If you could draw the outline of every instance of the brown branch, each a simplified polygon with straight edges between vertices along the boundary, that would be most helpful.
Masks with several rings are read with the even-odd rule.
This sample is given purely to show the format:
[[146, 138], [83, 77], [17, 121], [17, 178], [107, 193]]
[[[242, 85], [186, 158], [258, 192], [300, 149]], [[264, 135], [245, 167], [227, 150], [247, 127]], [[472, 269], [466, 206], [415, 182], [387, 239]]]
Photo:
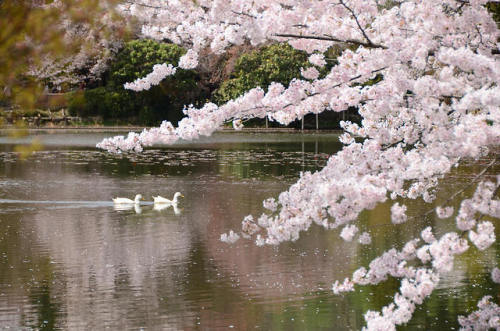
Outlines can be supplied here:
[[233, 10], [231, 10], [231, 12], [237, 15], [239, 15], [246, 16], [251, 18], [256, 19], [256, 16], [246, 13], [241, 12], [237, 12]]
[[339, 0], [341, 5], [347, 9], [352, 15], [357, 25], [364, 37], [368, 42], [368, 44], [373, 45], [373, 43], [368, 36], [358, 20], [358, 19], [355, 12], [342, 1], [344, 0]]
[[148, 8], [157, 9], [166, 9], [166, 7], [160, 6], [155, 6], [142, 3], [138, 2], [130, 1], [124, 1], [124, 2], [129, 4], [136, 5]]
[[387, 49], [387, 47], [379, 44], [375, 44], [370, 42], [369, 43], [358, 40], [350, 39], [344, 40], [330, 36], [320, 36], [308, 35], [286, 34], [274, 34], [274, 36], [279, 37], [290, 38], [303, 39], [307, 39], [320, 40], [337, 42], [342, 43], [347, 43], [366, 47], [367, 48], [378, 48]]

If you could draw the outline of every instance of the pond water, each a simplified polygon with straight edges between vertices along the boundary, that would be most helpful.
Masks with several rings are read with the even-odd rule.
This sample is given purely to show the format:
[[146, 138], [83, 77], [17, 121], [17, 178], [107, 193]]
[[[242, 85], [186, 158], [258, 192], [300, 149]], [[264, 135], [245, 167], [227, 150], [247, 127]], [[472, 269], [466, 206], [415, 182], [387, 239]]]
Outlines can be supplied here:
[[[238, 228], [244, 216], [263, 212], [262, 199], [275, 197], [293, 183], [302, 171], [315, 171], [324, 165], [328, 156], [340, 148], [336, 134], [243, 133], [219, 133], [200, 142], [150, 149], [139, 155], [112, 155], [94, 148], [96, 142], [115, 133], [56, 132], [46, 131], [15, 140], [0, 136], [0, 329], [143, 330], [216, 330], [220, 329], [305, 330], [359, 330], [364, 324], [363, 314], [369, 309], [379, 309], [390, 301], [399, 284], [392, 280], [378, 286], [358, 288], [352, 294], [337, 296], [332, 293], [331, 285], [391, 247], [418, 236], [425, 224], [434, 224], [438, 235], [454, 229], [452, 224], [429, 216], [410, 223], [391, 226], [389, 204], [382, 205], [361, 215], [360, 227], [372, 229], [373, 246], [367, 247], [341, 241], [338, 230], [328, 231], [314, 226], [296, 242], [273, 247], [256, 247], [253, 242], [241, 240], [231, 246], [219, 241], [220, 234]], [[492, 248], [478, 254], [475, 249], [455, 260], [455, 270], [444, 276], [438, 288], [417, 311], [410, 323], [401, 329], [457, 329], [457, 315], [469, 313], [485, 293], [499, 293], [499, 287], [490, 281], [488, 271], [499, 262], [500, 246], [497, 242]], [[147, 201], [137, 208], [117, 210], [110, 201], [114, 196], [133, 197], [140, 192], [149, 202], [154, 194], [171, 198], [177, 190], [185, 195], [178, 209], [155, 210]], [[444, 179], [435, 205], [463, 186], [490, 161], [486, 158], [463, 165]], [[35, 136], [45, 148], [21, 161], [13, 150], [16, 145], [32, 141]], [[409, 205], [409, 215], [422, 215], [430, 208], [418, 200]], [[490, 177], [500, 172], [496, 165], [490, 172]]]

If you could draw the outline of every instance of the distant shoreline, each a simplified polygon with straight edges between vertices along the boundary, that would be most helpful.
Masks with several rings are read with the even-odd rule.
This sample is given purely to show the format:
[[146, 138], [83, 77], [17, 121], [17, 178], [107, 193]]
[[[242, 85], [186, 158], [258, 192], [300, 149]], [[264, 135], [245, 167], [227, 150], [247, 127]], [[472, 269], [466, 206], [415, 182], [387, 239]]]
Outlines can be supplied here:
[[[137, 126], [75, 126], [70, 127], [66, 126], [42, 127], [32, 128], [34, 127], [21, 128], [17, 128], [14, 126], [4, 126], [0, 128], [0, 134], [23, 130], [29, 133], [44, 132], [48, 132], [52, 131], [59, 132], [74, 132], [78, 131], [83, 132], [117, 132], [140, 131], [151, 127]], [[342, 133], [342, 130], [324, 129], [304, 129], [304, 130], [292, 128], [244, 128], [241, 130], [235, 130], [231, 128], [221, 128], [215, 131], [217, 132], [232, 133], [304, 133]]]

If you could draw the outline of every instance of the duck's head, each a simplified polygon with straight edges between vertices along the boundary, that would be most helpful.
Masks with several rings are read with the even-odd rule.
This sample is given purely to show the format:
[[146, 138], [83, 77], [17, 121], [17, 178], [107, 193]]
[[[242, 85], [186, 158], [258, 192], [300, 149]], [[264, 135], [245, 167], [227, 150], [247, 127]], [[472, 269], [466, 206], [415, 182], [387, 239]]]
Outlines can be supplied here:
[[174, 195], [174, 201], [177, 201], [179, 197], [185, 198], [184, 197], [180, 192], [176, 192]]
[[138, 194], [136, 195], [134, 200], [136, 201], [134, 202], [138, 202], [143, 199], [142, 195], [140, 194]]

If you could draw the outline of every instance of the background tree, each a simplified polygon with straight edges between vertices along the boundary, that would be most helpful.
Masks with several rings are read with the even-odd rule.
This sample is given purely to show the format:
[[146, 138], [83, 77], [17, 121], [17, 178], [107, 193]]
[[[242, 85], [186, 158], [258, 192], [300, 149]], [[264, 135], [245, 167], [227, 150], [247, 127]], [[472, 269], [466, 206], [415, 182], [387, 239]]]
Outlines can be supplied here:
[[286, 44], [273, 44], [251, 52], [242, 54], [237, 60], [234, 68], [229, 79], [223, 81], [221, 85], [214, 93], [215, 101], [220, 104], [226, 103], [230, 100], [238, 97], [255, 87], [261, 87], [265, 89], [273, 82], [278, 82], [287, 86], [292, 79], [301, 77], [301, 68], [306, 68], [312, 66], [308, 61], [308, 56], [306, 52], [295, 50], [290, 45]]
[[182, 110], [185, 104], [194, 103], [200, 96], [200, 91], [197, 87], [198, 76], [194, 70], [178, 70], [174, 76], [170, 76], [159, 84], [146, 91], [136, 92], [124, 89], [123, 85], [128, 82], [144, 76], [151, 71], [155, 64], [164, 62], [177, 64], [181, 56], [187, 51], [175, 44], [168, 44], [147, 39], [128, 41], [113, 60], [107, 71], [103, 76], [103, 86], [78, 92], [70, 100], [70, 113], [81, 116], [101, 116], [105, 119], [114, 119], [131, 120], [136, 123], [147, 124], [158, 124], [162, 118], [175, 122], [181, 119], [183, 115]]
[[[105, 62], [107, 55], [115, 49], [114, 41], [126, 32], [125, 24], [117, 23], [113, 0], [102, 1], [90, 0], [62, 0], [58, 1], [0, 1], [0, 102], [19, 105], [23, 108], [31, 108], [45, 86], [50, 82], [57, 84], [67, 81], [80, 83], [85, 77], [99, 76], [99, 62]], [[102, 44], [106, 36], [110, 43]], [[77, 75], [73, 80], [68, 77]]]

